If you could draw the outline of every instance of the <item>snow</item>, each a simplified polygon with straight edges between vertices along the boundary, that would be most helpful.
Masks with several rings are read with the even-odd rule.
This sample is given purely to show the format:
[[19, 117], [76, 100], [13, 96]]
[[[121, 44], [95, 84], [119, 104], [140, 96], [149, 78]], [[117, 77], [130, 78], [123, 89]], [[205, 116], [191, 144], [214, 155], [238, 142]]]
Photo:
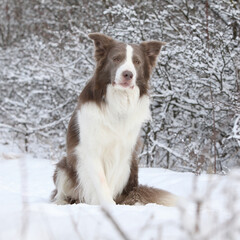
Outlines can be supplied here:
[[[134, 240], [163, 239], [185, 239], [240, 239], [240, 177], [239, 170], [234, 170], [228, 176], [210, 175], [195, 176], [191, 173], [181, 173], [159, 168], [141, 168], [139, 173], [140, 183], [168, 190], [182, 197], [179, 206], [170, 208], [153, 204], [149, 204], [145, 206], [115, 206], [103, 208], [84, 204], [59, 206], [49, 202], [50, 193], [54, 188], [52, 177], [54, 169], [54, 162], [46, 159], [35, 158], [29, 154], [23, 154], [17, 147], [1, 144], [0, 150], [0, 239], [15, 240], [22, 239], [30, 240], [47, 239], [68, 240], [82, 239], [86, 240], [105, 239], [130, 239]], [[116, 228], [111, 219], [118, 224], [120, 231]], [[197, 211], [198, 202], [201, 210]], [[110, 219], [106, 212], [110, 214]]]

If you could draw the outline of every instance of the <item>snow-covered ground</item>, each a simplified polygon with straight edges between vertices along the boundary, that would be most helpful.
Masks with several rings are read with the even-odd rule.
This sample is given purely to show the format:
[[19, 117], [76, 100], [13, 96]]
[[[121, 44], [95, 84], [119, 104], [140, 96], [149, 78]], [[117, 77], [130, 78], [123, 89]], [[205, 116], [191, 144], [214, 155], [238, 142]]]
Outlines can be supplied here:
[[108, 240], [126, 239], [137, 240], [164, 239], [168, 240], [175, 239], [181, 240], [203, 239], [240, 240], [240, 170], [233, 170], [229, 176], [203, 175], [197, 177], [191, 173], [180, 173], [158, 168], [150, 169], [140, 169], [140, 182], [146, 184], [168, 190], [182, 197], [181, 202], [178, 207], [167, 207], [151, 204], [144, 206], [115, 206], [105, 209], [98, 206], [92, 206], [84, 204], [59, 206], [49, 202], [49, 196], [54, 187], [52, 180], [54, 165], [50, 160], [34, 158], [30, 155], [22, 154], [16, 147], [0, 145], [0, 240], [16, 240], [20, 239], [35, 240], [67, 240], [81, 239], [86, 240]]

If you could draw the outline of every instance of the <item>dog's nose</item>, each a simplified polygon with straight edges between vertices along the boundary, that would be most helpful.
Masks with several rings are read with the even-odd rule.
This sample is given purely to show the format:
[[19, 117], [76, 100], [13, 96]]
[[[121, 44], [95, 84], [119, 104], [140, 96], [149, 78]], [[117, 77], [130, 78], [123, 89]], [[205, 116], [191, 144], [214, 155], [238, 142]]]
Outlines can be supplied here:
[[125, 71], [122, 73], [122, 77], [123, 76], [125, 80], [131, 80], [133, 77], [133, 73], [130, 71]]

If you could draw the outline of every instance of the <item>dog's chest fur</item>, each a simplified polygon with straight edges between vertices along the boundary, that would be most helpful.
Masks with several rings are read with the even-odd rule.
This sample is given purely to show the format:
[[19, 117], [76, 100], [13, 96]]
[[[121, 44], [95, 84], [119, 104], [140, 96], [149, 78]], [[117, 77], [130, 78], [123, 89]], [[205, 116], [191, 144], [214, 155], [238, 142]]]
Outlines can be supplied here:
[[[79, 144], [76, 149], [78, 157], [80, 156], [78, 167], [81, 176], [82, 170], [91, 169], [91, 164], [98, 164], [99, 159], [103, 167], [106, 180], [111, 192], [111, 196], [114, 198], [121, 193], [128, 180], [130, 172], [131, 156], [137, 140], [142, 123], [150, 118], [149, 103], [149, 97], [146, 95], [140, 97], [139, 89], [136, 85], [134, 89], [127, 89], [123, 91], [116, 90], [112, 85], [107, 86], [106, 100], [105, 98], [106, 104], [100, 108], [95, 102], [90, 102], [83, 105], [78, 111], [77, 119], [80, 130], [80, 135]], [[99, 174], [101, 180], [101, 172], [99, 168]], [[86, 160], [91, 158], [91, 163]]]

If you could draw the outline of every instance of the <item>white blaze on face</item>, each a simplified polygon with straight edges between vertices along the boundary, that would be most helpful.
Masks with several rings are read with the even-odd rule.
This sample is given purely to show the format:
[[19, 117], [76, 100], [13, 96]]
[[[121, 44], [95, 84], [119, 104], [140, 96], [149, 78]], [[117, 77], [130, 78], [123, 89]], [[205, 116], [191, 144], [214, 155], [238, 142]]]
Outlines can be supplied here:
[[133, 63], [132, 56], [133, 58], [133, 49], [130, 45], [126, 45], [126, 56], [125, 60], [122, 64], [117, 70], [116, 72], [115, 83], [118, 84], [122, 83], [124, 80], [122, 75], [124, 71], [130, 71], [133, 75], [132, 79], [131, 80], [131, 86], [134, 86], [136, 83], [136, 79], [137, 75], [135, 67]]

